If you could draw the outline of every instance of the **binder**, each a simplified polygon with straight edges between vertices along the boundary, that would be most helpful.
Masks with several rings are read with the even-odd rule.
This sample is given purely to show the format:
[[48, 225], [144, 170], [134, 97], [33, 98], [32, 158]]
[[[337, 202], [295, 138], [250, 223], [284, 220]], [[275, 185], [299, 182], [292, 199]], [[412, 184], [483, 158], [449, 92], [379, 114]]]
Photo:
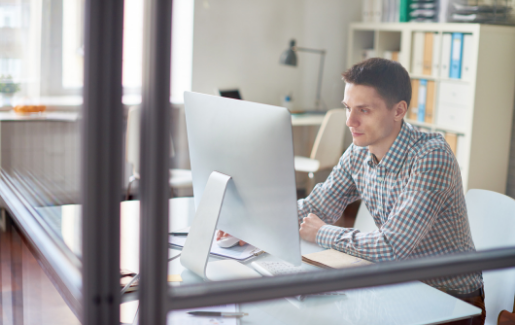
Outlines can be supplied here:
[[392, 60], [393, 52], [391, 51], [384, 51], [383, 56], [383, 58], [388, 60]]
[[412, 90], [412, 97], [410, 103], [410, 105], [408, 111], [408, 119], [412, 120], [416, 120], [417, 118], [418, 111], [417, 106], [418, 108], [418, 98], [419, 84], [419, 80], [417, 79], [413, 79], [411, 80]]
[[424, 48], [425, 37], [424, 32], [414, 32], [413, 38], [412, 61], [412, 73], [416, 75], [421, 75], [423, 70]]
[[392, 58], [391, 60], [398, 62], [399, 62], [399, 57], [400, 53], [399, 51], [395, 51], [393, 52], [392, 53]]
[[430, 32], [426, 32], [424, 35], [424, 46], [423, 59], [422, 74], [425, 75], [431, 75], [432, 73], [432, 67], [433, 59], [432, 61], [433, 51], [433, 45], [434, 33]]
[[376, 57], [376, 53], [374, 49], [366, 49], [362, 50], [362, 61], [366, 60], [370, 58]]
[[444, 33], [442, 36], [442, 49], [440, 59], [440, 77], [444, 78], [448, 78], [450, 69], [449, 70], [450, 64], [451, 51], [452, 35], [449, 33]]
[[393, 14], [393, 22], [400, 22], [400, 11], [401, 1], [403, 0], [394, 0], [394, 6], [392, 16]]
[[446, 141], [449, 145], [451, 149], [455, 156], [456, 156], [457, 144], [458, 139], [457, 138], [457, 134], [449, 132], [448, 131], [445, 135], [445, 139]]
[[389, 12], [388, 12], [390, 5], [390, 0], [383, 0], [382, 3], [382, 13], [381, 22], [389, 22]]
[[399, 62], [399, 51], [384, 51], [383, 58], [386, 59], [394, 61]]
[[382, 21], [383, 7], [383, 0], [373, 0], [373, 22], [380, 22]]
[[437, 33], [433, 33], [433, 44], [432, 65], [432, 76], [437, 77], [440, 70], [440, 58], [441, 38], [441, 34]]
[[425, 122], [425, 112], [427, 93], [427, 80], [423, 79], [419, 80], [418, 103], [418, 107], [417, 120], [419, 122]]
[[473, 41], [472, 34], [465, 34], [463, 38], [462, 62], [461, 77], [461, 79], [466, 80], [471, 80], [472, 78], [471, 74], [472, 72], [472, 64], [473, 44], [472, 46]]
[[461, 70], [463, 37], [463, 33], [453, 33], [452, 36], [451, 59], [449, 77], [458, 79], [461, 78]]
[[371, 22], [370, 15], [370, 10], [371, 4], [373, 0], [363, 0], [362, 9], [362, 21], [365, 22]]
[[455, 155], [459, 166], [461, 171], [463, 172], [465, 168], [467, 161], [467, 157], [465, 149], [465, 136], [461, 135], [458, 135], [457, 140], [457, 146]]
[[399, 9], [399, 22], [408, 22], [410, 18], [409, 16], [411, 0], [400, 0]]
[[436, 85], [434, 81], [427, 81], [427, 90], [426, 92], [427, 94], [425, 110], [425, 122], [428, 123], [433, 123], [434, 121], [435, 99]]

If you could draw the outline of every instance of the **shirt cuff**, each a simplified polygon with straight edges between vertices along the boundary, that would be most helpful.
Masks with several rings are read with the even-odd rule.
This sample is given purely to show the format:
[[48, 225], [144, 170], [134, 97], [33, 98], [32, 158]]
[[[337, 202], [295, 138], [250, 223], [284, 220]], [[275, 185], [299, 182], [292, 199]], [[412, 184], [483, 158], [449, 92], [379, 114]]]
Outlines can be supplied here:
[[318, 231], [316, 237], [316, 243], [320, 246], [326, 248], [333, 248], [333, 243], [335, 242], [335, 238], [336, 238], [342, 234], [343, 228], [335, 226], [329, 225], [323, 225]]

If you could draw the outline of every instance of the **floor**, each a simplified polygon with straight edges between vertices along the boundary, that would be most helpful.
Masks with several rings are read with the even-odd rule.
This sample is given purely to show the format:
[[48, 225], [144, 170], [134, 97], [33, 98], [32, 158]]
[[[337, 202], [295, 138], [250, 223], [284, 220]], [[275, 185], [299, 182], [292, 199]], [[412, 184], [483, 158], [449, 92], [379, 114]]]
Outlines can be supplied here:
[[58, 325], [70, 325], [81, 324], [72, 312], [34, 257], [24, 240], [14, 228], [8, 225], [6, 231], [0, 229], [0, 286], [1, 290], [0, 301], [0, 324], [11, 325], [43, 325], [47, 324]]

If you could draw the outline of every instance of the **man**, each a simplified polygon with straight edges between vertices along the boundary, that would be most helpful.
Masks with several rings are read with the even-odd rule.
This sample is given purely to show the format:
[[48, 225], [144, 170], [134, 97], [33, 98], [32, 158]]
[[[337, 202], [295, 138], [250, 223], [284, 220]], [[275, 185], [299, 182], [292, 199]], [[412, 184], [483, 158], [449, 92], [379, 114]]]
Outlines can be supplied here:
[[[342, 75], [346, 83], [343, 104], [347, 111], [347, 125], [352, 133], [353, 143], [346, 151], [325, 182], [317, 185], [306, 199], [298, 201], [301, 238], [327, 248], [331, 248], [375, 262], [401, 260], [474, 251], [474, 245], [470, 233], [459, 166], [450, 148], [440, 134], [420, 132], [403, 120], [411, 99], [411, 80], [406, 70], [399, 63], [375, 57], [355, 65]], [[483, 284], [481, 272], [437, 278], [424, 282], [481, 308], [483, 312], [474, 323], [483, 324], [485, 317]], [[341, 216], [347, 205], [359, 199], [365, 204], [373, 217], [378, 229], [369, 233], [363, 233], [356, 229], [339, 227], [330, 225]]]

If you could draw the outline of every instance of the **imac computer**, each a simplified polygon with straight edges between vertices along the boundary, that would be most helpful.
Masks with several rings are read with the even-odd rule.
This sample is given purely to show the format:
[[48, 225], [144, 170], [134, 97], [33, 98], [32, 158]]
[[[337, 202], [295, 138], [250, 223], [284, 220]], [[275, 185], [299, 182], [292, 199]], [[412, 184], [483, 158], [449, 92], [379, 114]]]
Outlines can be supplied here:
[[259, 276], [254, 270], [233, 260], [226, 260], [207, 263], [210, 249], [216, 229], [222, 230], [279, 258], [296, 266], [301, 265], [300, 241], [297, 212], [291, 116], [286, 108], [190, 92], [185, 92], [185, 109], [196, 212], [181, 258], [182, 265], [205, 279], [215, 280]]
[[238, 88], [232, 88], [230, 89], [217, 89], [217, 92], [220, 96], [229, 98], [238, 99], [242, 99], [242, 97]]

